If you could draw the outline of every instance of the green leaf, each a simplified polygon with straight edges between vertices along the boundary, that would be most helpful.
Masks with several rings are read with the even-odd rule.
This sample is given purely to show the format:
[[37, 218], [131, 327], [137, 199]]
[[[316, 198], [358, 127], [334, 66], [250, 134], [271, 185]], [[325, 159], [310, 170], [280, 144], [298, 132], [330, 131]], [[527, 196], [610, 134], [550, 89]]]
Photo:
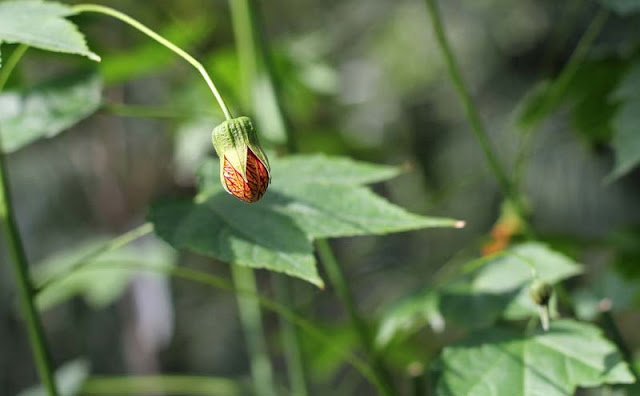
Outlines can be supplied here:
[[[55, 376], [60, 396], [75, 396], [79, 395], [83, 385], [89, 377], [90, 371], [90, 365], [88, 361], [84, 359], [78, 359], [66, 363], [56, 370]], [[17, 396], [47, 396], [47, 391], [40, 385], [25, 390], [19, 393]]]
[[433, 330], [439, 332], [443, 330], [445, 323], [439, 308], [439, 295], [433, 290], [426, 290], [414, 294], [406, 298], [395, 304], [385, 312], [377, 332], [375, 341], [378, 348], [381, 348], [389, 344], [394, 338], [407, 335], [415, 332], [428, 323]]
[[343, 158], [313, 155], [309, 156], [296, 156], [272, 160], [272, 184], [263, 199], [258, 203], [247, 205], [228, 195], [221, 187], [218, 160], [207, 160], [200, 171], [200, 193], [195, 202], [176, 202], [153, 206], [150, 217], [158, 234], [174, 246], [188, 249], [232, 263], [283, 272], [321, 286], [322, 282], [317, 273], [312, 244], [313, 238], [364, 235], [376, 235], [432, 227], [456, 226], [456, 220], [429, 218], [409, 213], [374, 194], [360, 184], [388, 179], [399, 173], [397, 168], [362, 163]]
[[[81, 294], [89, 305], [97, 309], [107, 306], [120, 297], [132, 279], [140, 273], [139, 264], [153, 268], [167, 268], [173, 265], [175, 258], [175, 252], [165, 244], [159, 241], [131, 245], [91, 258], [79, 268], [69, 272], [78, 262], [105, 243], [102, 239], [81, 244], [73, 249], [54, 256], [34, 267], [33, 275], [38, 284], [44, 284], [48, 279], [57, 278], [63, 274], [68, 274], [56, 282], [49, 285], [37, 295], [37, 306], [42, 310], [46, 310]], [[131, 269], [127, 268], [128, 263], [136, 263], [136, 267]]]
[[640, 0], [600, 0], [600, 3], [604, 6], [613, 10], [620, 14], [629, 14], [640, 11]]
[[[576, 316], [583, 320], [593, 320], [601, 313], [604, 307], [608, 311], [615, 312], [631, 308], [639, 296], [640, 288], [636, 283], [627, 281], [615, 272], [611, 270], [605, 270], [593, 275], [591, 282], [587, 285], [578, 289], [573, 293], [575, 305]], [[606, 307], [602, 306], [606, 303]]]
[[0, 41], [11, 43], [22, 43], [34, 47], [49, 51], [83, 55], [95, 61], [100, 61], [100, 57], [88, 49], [83, 35], [78, 30], [76, 26], [65, 18], [75, 13], [71, 7], [59, 3], [36, 0], [23, 0], [21, 1], [8, 1], [0, 3]]
[[636, 63], [625, 76], [612, 96], [612, 99], [621, 102], [619, 109], [615, 115], [613, 121], [614, 136], [613, 139], [613, 146], [616, 156], [616, 164], [614, 170], [608, 178], [611, 180], [624, 175], [630, 171], [640, 163], [640, 95], [637, 93], [640, 88], [640, 63]]
[[615, 346], [603, 337], [600, 330], [595, 326], [568, 320], [552, 321], [549, 332], [538, 331], [527, 337], [509, 329], [495, 328], [471, 334], [466, 340], [444, 349], [441, 359], [441, 374], [437, 386], [436, 394], [440, 396], [457, 395], [494, 396], [499, 395], [522, 396], [566, 396], [573, 395], [577, 387], [595, 387], [603, 384], [626, 383], [634, 383], [634, 377]]
[[10, 91], [0, 94], [0, 131], [5, 152], [13, 152], [39, 139], [52, 137], [67, 129], [93, 113], [101, 106], [102, 79], [96, 74], [84, 74], [62, 79], [36, 87], [27, 91]]
[[468, 327], [483, 327], [491, 324], [502, 315], [510, 319], [520, 319], [537, 314], [537, 308], [529, 296], [528, 287], [533, 278], [532, 270], [535, 269], [539, 279], [553, 284], [581, 273], [583, 268], [572, 260], [540, 243], [530, 242], [514, 246], [499, 254], [471, 263], [467, 266], [468, 273], [462, 278], [444, 287], [441, 291], [441, 310], [446, 319]]
[[227, 194], [220, 192], [201, 202], [172, 202], [152, 206], [149, 217], [154, 224], [156, 233], [174, 247], [188, 249], [201, 254], [211, 256], [230, 263], [280, 272], [306, 280], [322, 288], [324, 284], [317, 273], [311, 240], [300, 230], [290, 218], [272, 211], [261, 204], [243, 204]]

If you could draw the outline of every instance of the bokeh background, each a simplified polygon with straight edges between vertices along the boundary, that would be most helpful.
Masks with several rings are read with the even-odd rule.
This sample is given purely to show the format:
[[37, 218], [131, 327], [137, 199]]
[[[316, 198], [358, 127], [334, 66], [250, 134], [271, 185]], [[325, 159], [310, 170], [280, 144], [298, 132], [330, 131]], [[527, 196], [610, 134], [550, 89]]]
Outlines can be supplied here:
[[[391, 201], [417, 213], [463, 219], [468, 223], [464, 230], [437, 229], [378, 237], [349, 238], [332, 241], [360, 308], [374, 321], [396, 300], [424, 286], [445, 263], [477, 256], [501, 210], [502, 196], [471, 133], [434, 40], [424, 2], [416, 0], [259, 0], [265, 36], [281, 83], [283, 105], [303, 152], [337, 154], [377, 163], [406, 166], [407, 173], [373, 188]], [[59, 270], [68, 255], [78, 256], [99, 242], [143, 223], [150, 203], [161, 198], [194, 195], [195, 171], [204, 157], [214, 155], [209, 133], [223, 119], [199, 75], [186, 63], [121, 22], [94, 14], [72, 18], [87, 36], [90, 47], [104, 58], [97, 68], [105, 84], [100, 111], [61, 135], [37, 142], [8, 156], [18, 219], [29, 258], [37, 275]], [[234, 294], [156, 275], [101, 271], [81, 276], [46, 299], [44, 321], [57, 365], [76, 361], [74, 369], [100, 375], [176, 373], [223, 377], [245, 384], [249, 382], [249, 365]], [[532, 224], [542, 238], [564, 247], [592, 270], [611, 264], [623, 251], [631, 265], [638, 265], [640, 234], [632, 230], [640, 224], [640, 173], [636, 170], [615, 181], [605, 182], [614, 165], [614, 154], [607, 142], [610, 127], [597, 118], [584, 120], [574, 111], [580, 99], [564, 98], [530, 138], [520, 181], [533, 214]], [[445, 27], [502, 162], [513, 168], [524, 137], [518, 122], [526, 98], [543, 80], [554, 78], [567, 62], [601, 5], [591, 0], [441, 0]], [[203, 61], [236, 113], [245, 105], [228, 4], [220, 0], [112, 1], [101, 3], [122, 10], [164, 34]], [[14, 395], [38, 381], [18, 307], [13, 274], [4, 257], [0, 266], [0, 395]], [[585, 58], [602, 69], [583, 78], [600, 82], [602, 102], [622, 74], [614, 59], [637, 59], [639, 17], [611, 15]], [[306, 362], [314, 394], [373, 394], [357, 373], [302, 334]], [[357, 343], [347, 324], [347, 316], [331, 289], [321, 290], [296, 280], [294, 308], [333, 334], [336, 342], [353, 349]], [[31, 87], [96, 67], [83, 59], [29, 50], [7, 88]], [[125, 258], [198, 268], [228, 278], [228, 264], [172, 249], [148, 235], [119, 253]], [[284, 379], [277, 315], [265, 311], [264, 320], [277, 377]], [[640, 315], [630, 310], [620, 315], [622, 334], [634, 347], [640, 345]], [[397, 346], [389, 359], [400, 367], [411, 362], [412, 352]], [[274, 296], [268, 273], [257, 271], [260, 290], [267, 296]], [[441, 346], [424, 333], [421, 345], [432, 355]], [[596, 104], [582, 115], [605, 111]]]

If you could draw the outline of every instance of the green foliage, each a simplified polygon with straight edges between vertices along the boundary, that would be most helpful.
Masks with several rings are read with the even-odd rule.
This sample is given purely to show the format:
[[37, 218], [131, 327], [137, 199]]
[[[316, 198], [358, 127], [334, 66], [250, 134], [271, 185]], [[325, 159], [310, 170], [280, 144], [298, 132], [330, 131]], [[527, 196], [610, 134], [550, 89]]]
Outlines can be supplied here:
[[452, 395], [476, 395], [481, 396], [510, 395], [564, 396], [573, 394], [577, 387], [593, 387], [605, 384], [634, 382], [633, 376], [614, 345], [602, 337], [601, 331], [597, 327], [569, 320], [553, 321], [549, 332], [539, 331], [527, 335], [505, 328], [495, 328], [473, 333], [463, 341], [445, 348], [441, 358], [441, 377], [438, 382], [436, 394], [441, 396]]
[[0, 94], [0, 130], [4, 152], [11, 152], [16, 151], [29, 144], [40, 139], [52, 137], [68, 129], [93, 113], [99, 108], [102, 102], [102, 78], [96, 74], [80, 73], [21, 91], [9, 91]]
[[[95, 309], [102, 308], [110, 304], [122, 295], [128, 284], [140, 273], [139, 266], [162, 269], [171, 267], [175, 259], [173, 249], [158, 241], [141, 245], [132, 245], [94, 257], [88, 255], [104, 244], [104, 240], [96, 240], [83, 244], [54, 256], [34, 268], [34, 278], [40, 284], [46, 283], [50, 279], [61, 279], [51, 284], [38, 294], [37, 299], [38, 306], [42, 310], [47, 310], [76, 296], [83, 296], [86, 302]], [[80, 266], [76, 269], [79, 262]]]
[[399, 172], [396, 168], [360, 163], [346, 159], [321, 156], [297, 156], [272, 161], [273, 182], [264, 198], [256, 204], [247, 205], [234, 199], [224, 192], [220, 184], [218, 163], [214, 159], [205, 163], [201, 172], [201, 192], [195, 201], [171, 202], [152, 206], [150, 217], [158, 234], [175, 247], [188, 249], [236, 264], [282, 272], [308, 281], [318, 286], [324, 286], [317, 273], [312, 244], [313, 238], [364, 235], [377, 235], [433, 227], [450, 227], [456, 225], [454, 220], [427, 217], [411, 214], [381, 198], [360, 185], [390, 178]]
[[393, 306], [384, 314], [377, 336], [378, 346], [383, 346], [395, 337], [404, 335], [415, 331], [428, 323], [434, 330], [441, 331], [444, 327], [443, 319], [466, 328], [475, 328], [491, 326], [500, 317], [511, 319], [521, 319], [537, 315], [537, 308], [529, 296], [528, 289], [535, 273], [538, 278], [552, 284], [582, 273], [582, 267], [569, 258], [540, 243], [530, 242], [515, 246], [505, 251], [492, 256], [471, 262], [463, 267], [463, 274], [443, 285], [429, 287]]
[[640, 89], [640, 63], [635, 63], [634, 65], [625, 76], [611, 98], [621, 104], [614, 117], [613, 123], [614, 131], [613, 144], [616, 154], [616, 166], [610, 177], [615, 178], [622, 176], [627, 173], [640, 163], [640, 94], [638, 93]]
[[64, 18], [74, 14], [73, 10], [68, 6], [58, 3], [39, 0], [25, 0], [21, 1], [8, 1], [0, 3], [0, 42], [15, 43], [20, 43], [45, 50], [59, 52], [82, 55], [99, 62], [100, 57], [88, 49], [84, 37], [73, 23], [69, 22]]

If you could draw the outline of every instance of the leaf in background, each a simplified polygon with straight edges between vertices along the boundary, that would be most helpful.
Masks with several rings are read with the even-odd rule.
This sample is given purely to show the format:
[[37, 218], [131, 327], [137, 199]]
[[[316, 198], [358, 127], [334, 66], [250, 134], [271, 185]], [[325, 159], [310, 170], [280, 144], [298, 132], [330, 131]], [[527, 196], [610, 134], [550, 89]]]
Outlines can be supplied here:
[[463, 279], [446, 286], [441, 291], [441, 310], [446, 319], [470, 327], [480, 327], [490, 325], [503, 314], [510, 319], [520, 319], [537, 314], [537, 308], [529, 296], [528, 287], [532, 279], [532, 267], [536, 270], [539, 279], [553, 284], [581, 273], [583, 268], [572, 260], [540, 243], [530, 242], [514, 246], [502, 253], [470, 264], [471, 271], [465, 275]]
[[[89, 362], [83, 359], [79, 359], [63, 364], [60, 368], [56, 370], [55, 376], [60, 396], [75, 396], [79, 395], [83, 385], [88, 378], [90, 373], [90, 367]], [[20, 392], [17, 396], [47, 396], [47, 391], [41, 386], [36, 386]]]
[[87, 48], [84, 37], [73, 23], [64, 18], [74, 14], [73, 8], [63, 4], [38, 0], [25, 0], [21, 1], [8, 1], [0, 3], [0, 41], [11, 43], [22, 43], [34, 47], [49, 51], [83, 55], [95, 61], [100, 61], [100, 57]]
[[494, 328], [471, 334], [466, 340], [445, 348], [441, 358], [441, 375], [438, 382], [436, 394], [440, 396], [459, 395], [493, 396], [497, 395], [528, 396], [566, 396], [574, 394], [577, 387], [595, 387], [603, 384], [626, 383], [634, 383], [634, 377], [615, 346], [603, 337], [600, 330], [595, 326], [568, 320], [553, 321], [548, 332], [538, 331], [529, 336], [525, 336], [508, 329]]
[[[125, 81], [154, 72], [162, 71], [172, 62], [180, 60], [175, 54], [157, 43], [145, 38], [144, 44], [130, 50], [123, 52], [122, 51], [106, 56], [99, 66], [100, 73], [104, 77], [105, 83], [110, 84]], [[192, 18], [187, 21], [175, 21], [162, 29], [158, 33], [179, 47], [187, 50], [201, 40], [212, 31], [215, 25], [211, 15], [196, 18]]]
[[613, 10], [620, 14], [629, 14], [640, 11], [640, 1], [636, 0], [600, 0], [600, 3], [604, 6]]
[[439, 309], [439, 296], [434, 290], [427, 290], [410, 296], [393, 305], [389, 310], [385, 312], [377, 332], [375, 341], [378, 348], [382, 348], [387, 345], [395, 338], [413, 333], [428, 323], [434, 331], [439, 332], [443, 330], [445, 323]]
[[640, 163], [640, 94], [638, 94], [640, 87], [640, 63], [636, 63], [625, 76], [614, 93], [611, 98], [616, 101], [621, 103], [619, 108], [614, 117], [613, 122], [614, 135], [613, 140], [613, 146], [616, 156], [616, 163], [615, 168], [608, 178], [613, 179], [617, 178], [626, 174]]
[[100, 107], [101, 103], [102, 80], [97, 74], [84, 74], [73, 76], [36, 87], [27, 91], [9, 91], [0, 94], [0, 132], [5, 152], [13, 152], [41, 138], [52, 137], [69, 128], [90, 115]]
[[604, 310], [617, 312], [632, 307], [639, 295], [640, 287], [634, 283], [628, 281], [611, 270], [606, 270], [601, 273], [594, 274], [593, 278], [589, 284], [576, 290], [573, 294], [574, 298], [576, 315], [579, 319], [586, 320], [593, 320]]
[[[123, 247], [115, 251], [105, 253], [93, 258], [58, 281], [49, 285], [37, 295], [37, 301], [40, 310], [46, 310], [79, 295], [83, 296], [88, 304], [97, 309], [108, 305], [120, 297], [129, 283], [140, 271], [138, 267], [142, 265], [153, 268], [167, 268], [173, 265], [175, 258], [175, 252], [165, 244], [157, 240], [141, 244], [134, 244]], [[40, 285], [48, 279], [55, 278], [68, 272], [77, 263], [98, 247], [103, 245], [104, 241], [93, 241], [79, 246], [74, 249], [52, 257], [34, 268], [34, 277]], [[134, 268], [127, 268], [127, 264], [135, 264]]]
[[616, 58], [605, 58], [586, 62], [579, 67], [565, 91], [555, 98], [550, 95], [558, 95], [553, 88], [558, 80], [545, 81], [535, 86], [524, 100], [519, 110], [519, 125], [524, 128], [533, 127], [547, 117], [560, 106], [569, 106], [571, 110], [571, 117], [573, 125], [578, 133], [593, 144], [609, 142], [613, 133], [611, 122], [617, 106], [609, 100], [609, 96], [613, 92], [625, 71], [628, 63]]
[[177, 202], [153, 206], [150, 217], [158, 234], [174, 246], [187, 248], [226, 261], [255, 268], [264, 268], [298, 277], [319, 286], [323, 284], [317, 273], [312, 244], [313, 238], [361, 235], [376, 235], [432, 227], [454, 226], [457, 222], [449, 219], [429, 218], [409, 213], [381, 198], [359, 184], [387, 179], [399, 173], [397, 168], [362, 163], [343, 158], [314, 155], [292, 157], [271, 161], [273, 182], [264, 198], [255, 204], [247, 205], [229, 196], [220, 185], [218, 160], [205, 161], [200, 173], [200, 193], [195, 202]]

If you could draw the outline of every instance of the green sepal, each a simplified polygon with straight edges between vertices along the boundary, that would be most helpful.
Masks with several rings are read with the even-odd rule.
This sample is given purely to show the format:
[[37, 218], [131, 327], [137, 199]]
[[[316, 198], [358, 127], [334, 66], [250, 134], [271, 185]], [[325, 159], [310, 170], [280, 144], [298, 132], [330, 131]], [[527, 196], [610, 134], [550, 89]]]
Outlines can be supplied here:
[[[242, 175], [245, 181], [247, 181], [246, 173], [247, 149], [251, 149], [258, 159], [260, 159], [270, 173], [270, 168], [267, 156], [264, 153], [260, 146], [257, 134], [250, 118], [242, 116], [237, 118], [230, 119], [225, 121], [214, 129], [212, 133], [212, 139], [213, 145], [221, 161], [226, 157], [227, 161]], [[222, 175], [223, 169], [221, 165], [221, 179], [225, 185]]]

